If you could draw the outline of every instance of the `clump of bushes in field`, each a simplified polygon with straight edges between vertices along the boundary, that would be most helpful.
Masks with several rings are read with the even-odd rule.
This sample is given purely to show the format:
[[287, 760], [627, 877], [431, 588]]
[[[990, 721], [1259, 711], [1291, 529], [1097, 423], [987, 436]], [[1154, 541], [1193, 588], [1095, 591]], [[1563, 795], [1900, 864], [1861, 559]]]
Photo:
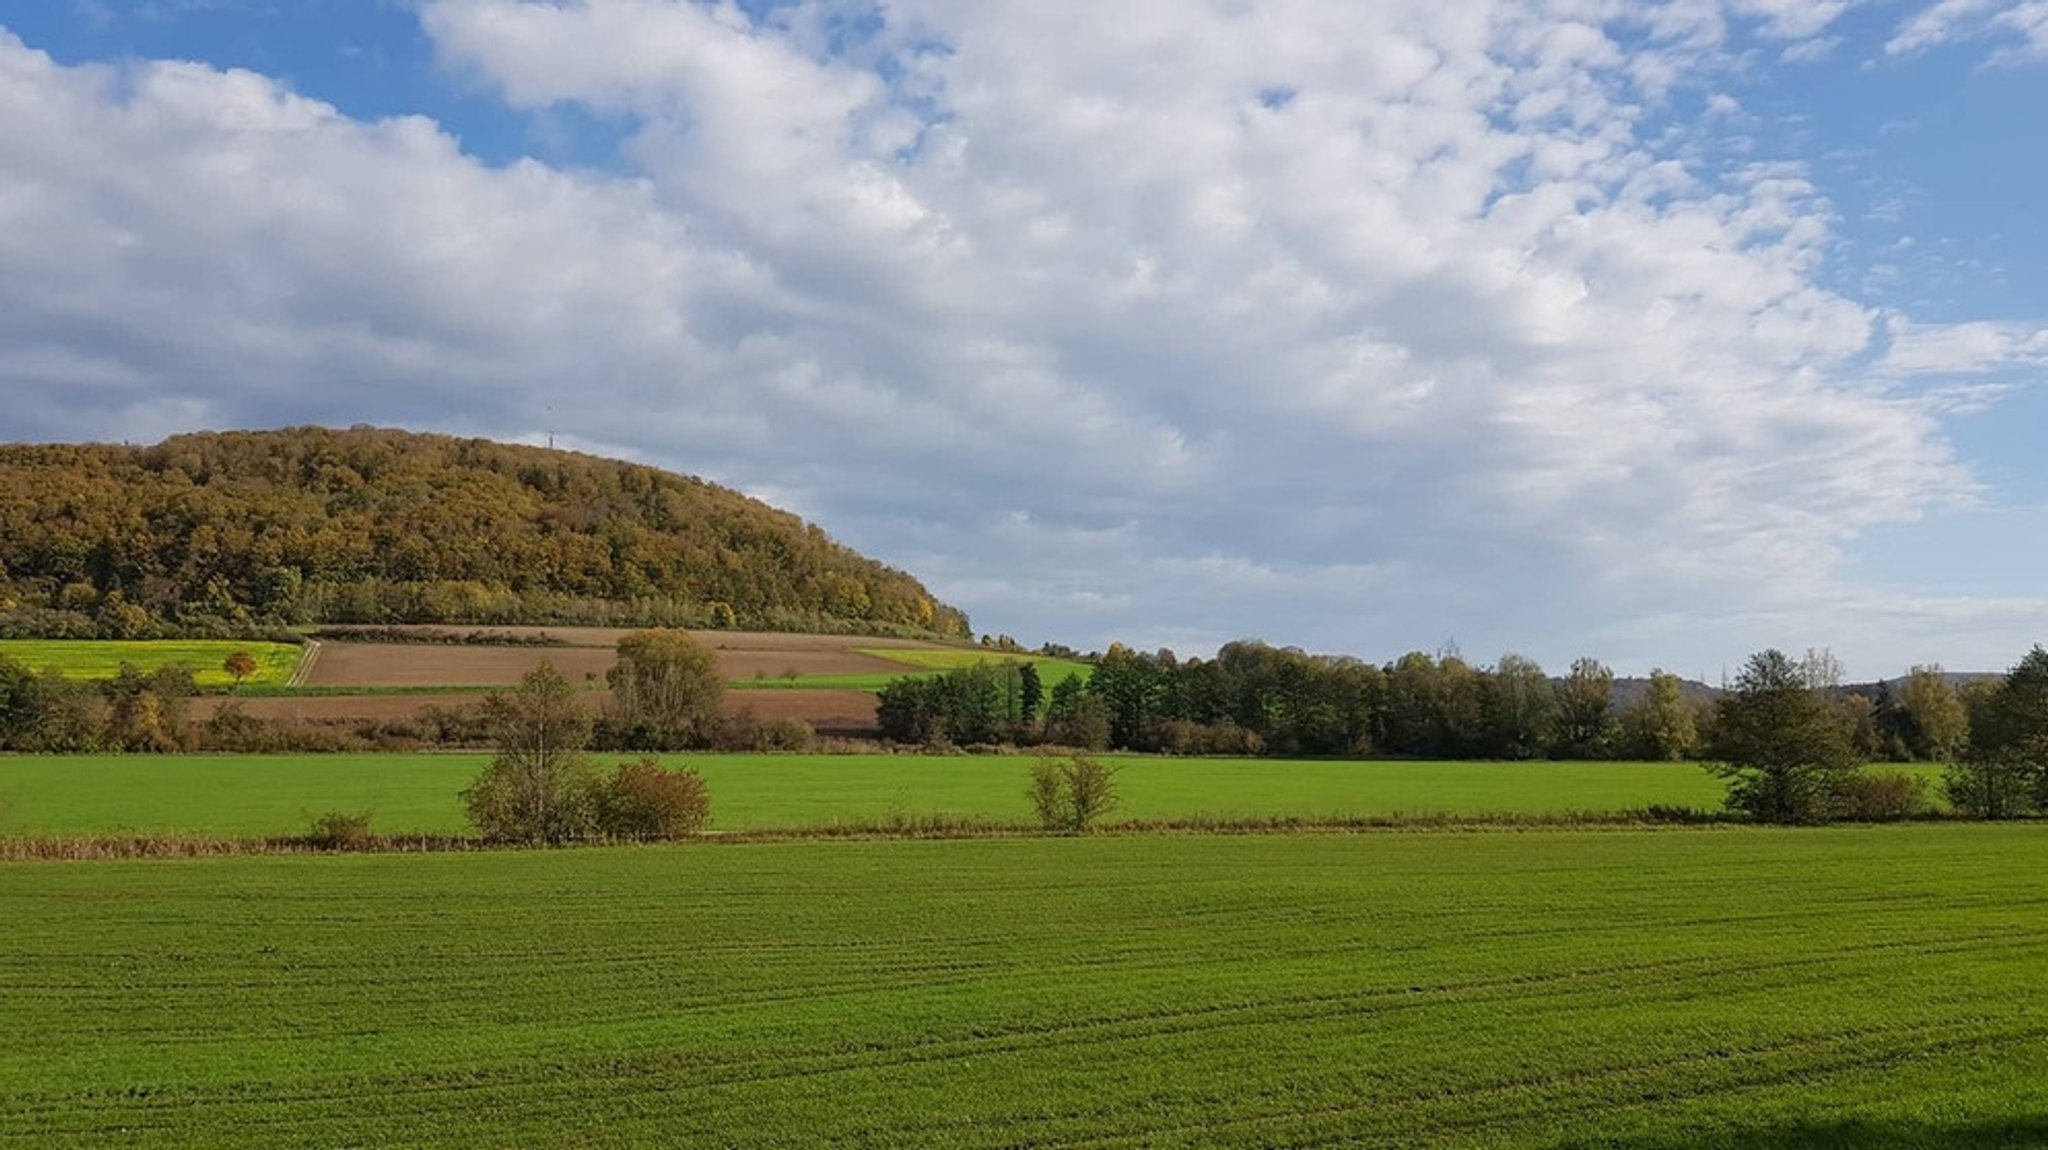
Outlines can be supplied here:
[[596, 829], [603, 837], [645, 840], [675, 839], [697, 834], [709, 819], [710, 807], [708, 792], [702, 778], [693, 771], [666, 769], [650, 755], [635, 762], [620, 764], [613, 773], [595, 780], [593, 811]]
[[307, 838], [308, 843], [318, 849], [334, 851], [361, 851], [370, 849], [376, 841], [371, 829], [372, 816], [369, 812], [353, 813], [330, 811], [312, 819]]
[[576, 689], [550, 664], [544, 662], [525, 677], [517, 691], [487, 698], [483, 713], [497, 736], [498, 754], [462, 794], [472, 824], [488, 841], [544, 844], [603, 838], [647, 840], [683, 837], [700, 831], [710, 817], [709, 797], [701, 777], [691, 770], [666, 770], [652, 756], [621, 765], [606, 775], [586, 755], [592, 722], [576, 701]]
[[1045, 829], [1075, 833], [1086, 832], [1118, 805], [1114, 771], [1088, 755], [1076, 754], [1065, 758], [1042, 758], [1033, 766], [1027, 792], [1040, 823]]
[[1848, 774], [1836, 787], [1834, 816], [1853, 822], [1893, 822], [1925, 817], [1933, 812], [1928, 783], [1924, 778], [1895, 770], [1862, 770]]

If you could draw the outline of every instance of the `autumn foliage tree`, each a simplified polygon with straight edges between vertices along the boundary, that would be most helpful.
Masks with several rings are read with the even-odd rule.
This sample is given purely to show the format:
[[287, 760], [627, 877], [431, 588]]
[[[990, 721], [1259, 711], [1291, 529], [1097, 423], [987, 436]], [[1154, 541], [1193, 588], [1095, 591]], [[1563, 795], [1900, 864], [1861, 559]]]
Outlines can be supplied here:
[[633, 632], [617, 641], [617, 662], [607, 674], [615, 714], [628, 745], [649, 749], [669, 749], [706, 744], [718, 717], [725, 684], [714, 651], [680, 629], [654, 629]]
[[232, 678], [235, 686], [239, 688], [247, 678], [258, 670], [257, 662], [251, 653], [246, 650], [236, 650], [225, 658], [221, 669]]

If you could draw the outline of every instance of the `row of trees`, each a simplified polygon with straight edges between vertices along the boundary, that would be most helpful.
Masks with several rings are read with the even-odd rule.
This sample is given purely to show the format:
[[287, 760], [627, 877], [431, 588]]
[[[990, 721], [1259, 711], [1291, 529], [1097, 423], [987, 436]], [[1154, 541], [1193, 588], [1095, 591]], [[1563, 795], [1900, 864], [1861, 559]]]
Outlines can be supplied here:
[[[1381, 754], [1427, 758], [1683, 760], [1699, 756], [1715, 725], [1714, 693], [1661, 670], [1623, 691], [1611, 670], [1593, 658], [1580, 659], [1555, 679], [1531, 659], [1509, 654], [1490, 667], [1475, 666], [1456, 654], [1411, 653], [1385, 665], [1244, 641], [1225, 645], [1213, 659], [1180, 659], [1168, 650], [1149, 655], [1117, 644], [1095, 661], [1091, 677], [1042, 691], [1030, 663], [966, 668], [935, 679], [901, 680], [882, 693], [877, 722], [886, 738], [915, 743], [1050, 742], [1083, 747], [1178, 753], [1346, 756]], [[1896, 693], [1886, 686], [1872, 696], [1837, 692], [1826, 682], [1827, 702], [1857, 753], [1866, 758], [1947, 760], [1967, 741], [1968, 708], [1938, 669], [1918, 668]], [[1801, 677], [1818, 685], [1833, 672], [1824, 653], [1798, 660]]]
[[147, 673], [125, 663], [111, 679], [92, 683], [69, 680], [52, 669], [38, 675], [17, 661], [0, 654], [0, 752], [63, 753], [100, 751], [161, 752], [191, 749], [195, 743], [188, 719], [188, 701], [195, 692], [192, 672], [177, 666]]

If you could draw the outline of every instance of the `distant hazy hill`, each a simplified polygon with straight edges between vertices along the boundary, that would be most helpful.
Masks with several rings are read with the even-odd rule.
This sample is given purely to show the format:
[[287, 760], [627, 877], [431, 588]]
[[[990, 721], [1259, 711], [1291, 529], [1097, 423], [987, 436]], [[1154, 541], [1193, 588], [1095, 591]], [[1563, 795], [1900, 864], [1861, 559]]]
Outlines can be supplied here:
[[840, 630], [873, 626], [966, 634], [965, 615], [936, 601], [914, 578], [842, 547], [795, 516], [711, 483], [639, 465], [555, 450], [378, 429], [295, 429], [178, 436], [153, 447], [0, 445], [0, 610], [11, 626], [144, 633], [166, 619], [187, 626], [254, 620], [360, 622], [664, 622]]
[[[1622, 677], [1615, 680], [1611, 693], [1612, 705], [1617, 712], [1625, 710], [1649, 694], [1651, 683], [1648, 677]], [[1679, 688], [1681, 697], [1686, 703], [1694, 705], [1710, 703], [1719, 698], [1722, 693], [1719, 688], [1695, 680], [1681, 679]]]

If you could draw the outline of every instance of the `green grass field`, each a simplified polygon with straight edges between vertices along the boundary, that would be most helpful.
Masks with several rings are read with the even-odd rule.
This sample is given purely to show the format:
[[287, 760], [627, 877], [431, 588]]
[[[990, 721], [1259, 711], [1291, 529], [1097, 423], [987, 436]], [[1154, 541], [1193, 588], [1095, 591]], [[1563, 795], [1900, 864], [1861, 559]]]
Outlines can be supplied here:
[[860, 653], [933, 671], [942, 671], [986, 663], [1023, 662], [1033, 664], [1040, 673], [1042, 685], [1048, 690], [1065, 679], [1077, 677], [1085, 679], [1093, 670], [1088, 664], [1077, 661], [1030, 654], [974, 649], [871, 648], [862, 648]]
[[778, 689], [847, 689], [878, 691], [896, 680], [907, 677], [941, 674], [945, 671], [978, 664], [1011, 661], [1032, 663], [1039, 671], [1043, 688], [1049, 690], [1068, 678], [1086, 678], [1093, 669], [1085, 663], [1042, 656], [969, 649], [863, 648], [858, 653], [905, 665], [904, 672], [825, 674], [773, 677], [765, 676], [728, 680], [728, 687]]
[[154, 640], [132, 641], [73, 640], [0, 640], [0, 656], [9, 657], [40, 673], [52, 668], [71, 679], [99, 680], [112, 678], [125, 662], [147, 673], [176, 664], [192, 669], [197, 684], [204, 687], [232, 686], [233, 678], [222, 669], [224, 661], [235, 651], [247, 651], [256, 659], [258, 670], [245, 681], [248, 686], [282, 685], [293, 674], [304, 648], [290, 644], [219, 640]]
[[[373, 812], [376, 829], [389, 832], [456, 832], [465, 828], [457, 794], [487, 760], [482, 754], [0, 757], [0, 834], [182, 833], [250, 836], [301, 833], [312, 816], [331, 810]], [[1117, 758], [1123, 817], [1152, 819], [1199, 815], [1235, 817], [1530, 814], [1639, 808], [1651, 804], [1718, 807], [1722, 785], [1691, 764], [1283, 761]], [[1022, 756], [757, 755], [679, 754], [666, 761], [696, 767], [708, 781], [715, 829], [783, 828], [881, 820], [896, 815], [952, 815], [1027, 822], [1031, 812], [1024, 793], [1031, 758]]]
[[2048, 827], [1942, 825], [1785, 831], [1694, 830], [848, 842], [0, 866], [0, 1147], [650, 1146], [859, 1147], [1609, 1147], [1623, 1150], [2038, 1147], [2048, 1141], [2048, 916]]

